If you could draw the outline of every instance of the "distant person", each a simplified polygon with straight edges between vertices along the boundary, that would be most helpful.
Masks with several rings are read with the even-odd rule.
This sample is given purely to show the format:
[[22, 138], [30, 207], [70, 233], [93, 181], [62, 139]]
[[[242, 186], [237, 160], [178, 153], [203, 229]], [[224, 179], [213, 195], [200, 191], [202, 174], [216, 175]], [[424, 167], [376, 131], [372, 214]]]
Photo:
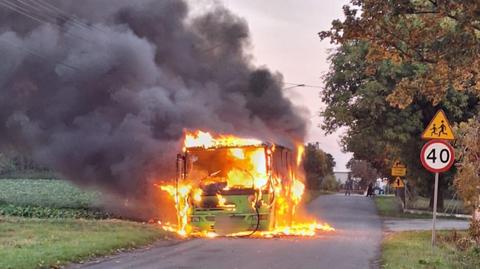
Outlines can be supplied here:
[[368, 197], [372, 197], [373, 195], [373, 183], [370, 182], [367, 188], [367, 192], [366, 196]]
[[348, 179], [345, 184], [345, 196], [350, 196], [351, 194], [351, 192], [353, 188], [353, 181], [352, 179]]

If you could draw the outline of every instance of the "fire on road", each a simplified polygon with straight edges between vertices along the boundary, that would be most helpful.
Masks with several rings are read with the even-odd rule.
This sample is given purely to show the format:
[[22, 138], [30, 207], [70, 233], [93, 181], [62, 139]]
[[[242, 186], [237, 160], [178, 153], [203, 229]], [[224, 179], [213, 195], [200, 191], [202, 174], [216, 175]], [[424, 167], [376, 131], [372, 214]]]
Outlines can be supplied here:
[[312, 202], [308, 208], [309, 212], [315, 216], [320, 216], [337, 228], [336, 233], [330, 233], [307, 238], [303, 237], [293, 237], [270, 239], [253, 239], [223, 238], [186, 240], [176, 244], [154, 246], [150, 248], [128, 253], [83, 265], [74, 265], [67, 269], [108, 269], [112, 268], [121, 269], [132, 268], [145, 269], [149, 268], [162, 269], [182, 268], [209, 269], [235, 268], [239, 269], [262, 268], [289, 269], [293, 268], [300, 269], [314, 268], [337, 269], [350, 268], [354, 269], [363, 268], [376, 268], [380, 252], [380, 244], [382, 236], [382, 222], [376, 214], [376, 210], [372, 200], [359, 196], [345, 197], [341, 195], [325, 195]]

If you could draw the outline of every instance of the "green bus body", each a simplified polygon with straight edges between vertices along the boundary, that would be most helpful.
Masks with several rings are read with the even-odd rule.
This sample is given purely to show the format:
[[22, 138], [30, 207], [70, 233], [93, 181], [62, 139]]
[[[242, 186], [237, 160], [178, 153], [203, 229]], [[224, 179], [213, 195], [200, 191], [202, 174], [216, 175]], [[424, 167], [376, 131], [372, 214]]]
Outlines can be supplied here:
[[[231, 195], [226, 194], [222, 195], [225, 199], [227, 204], [235, 204], [235, 211], [229, 211], [224, 209], [212, 208], [204, 208], [193, 206], [193, 210], [190, 219], [190, 224], [193, 228], [194, 231], [209, 231], [221, 234], [227, 234], [248, 231], [252, 231], [256, 229], [260, 231], [268, 230], [271, 222], [271, 209], [263, 207], [259, 207], [259, 214], [260, 218], [259, 225], [257, 229], [257, 214], [249, 201], [249, 194], [239, 195]], [[215, 202], [217, 201], [217, 196], [203, 196], [203, 200]], [[270, 195], [265, 195], [263, 198], [264, 202], [267, 203]]]

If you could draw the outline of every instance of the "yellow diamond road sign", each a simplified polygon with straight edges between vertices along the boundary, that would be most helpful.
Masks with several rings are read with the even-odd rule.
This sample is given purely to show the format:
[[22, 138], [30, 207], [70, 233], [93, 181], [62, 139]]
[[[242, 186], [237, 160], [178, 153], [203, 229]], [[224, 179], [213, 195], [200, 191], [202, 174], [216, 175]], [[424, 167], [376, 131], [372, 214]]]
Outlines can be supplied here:
[[403, 180], [399, 177], [397, 177], [392, 184], [392, 187], [395, 188], [403, 188], [405, 186]]
[[443, 110], [439, 110], [429, 124], [422, 134], [422, 139], [433, 139], [454, 140], [455, 138], [452, 129], [448, 120]]

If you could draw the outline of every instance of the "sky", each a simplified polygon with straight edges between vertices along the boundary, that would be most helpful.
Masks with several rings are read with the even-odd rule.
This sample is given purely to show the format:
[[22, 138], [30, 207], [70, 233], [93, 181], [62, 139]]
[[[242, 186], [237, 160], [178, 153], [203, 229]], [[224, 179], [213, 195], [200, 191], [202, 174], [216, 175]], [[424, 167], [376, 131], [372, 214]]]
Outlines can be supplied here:
[[277, 71], [283, 74], [285, 82], [320, 86], [320, 88], [311, 88], [301, 87], [285, 90], [285, 94], [297, 105], [304, 106], [310, 111], [310, 124], [306, 142], [319, 142], [322, 150], [333, 155], [337, 164], [335, 170], [340, 171], [346, 170], [345, 165], [351, 157], [351, 153], [342, 153], [339, 143], [341, 132], [326, 136], [322, 130], [318, 127], [321, 123], [321, 119], [318, 115], [320, 110], [325, 106], [319, 96], [323, 85], [322, 76], [328, 72], [329, 64], [327, 60], [330, 51], [334, 46], [327, 41], [320, 41], [317, 33], [322, 30], [329, 30], [332, 20], [343, 17], [342, 12], [342, 6], [346, 4], [349, 0], [220, 0], [224, 5], [236, 14], [246, 19], [252, 35], [252, 52], [255, 59], [255, 64], [259, 66], [266, 66], [273, 71]]

